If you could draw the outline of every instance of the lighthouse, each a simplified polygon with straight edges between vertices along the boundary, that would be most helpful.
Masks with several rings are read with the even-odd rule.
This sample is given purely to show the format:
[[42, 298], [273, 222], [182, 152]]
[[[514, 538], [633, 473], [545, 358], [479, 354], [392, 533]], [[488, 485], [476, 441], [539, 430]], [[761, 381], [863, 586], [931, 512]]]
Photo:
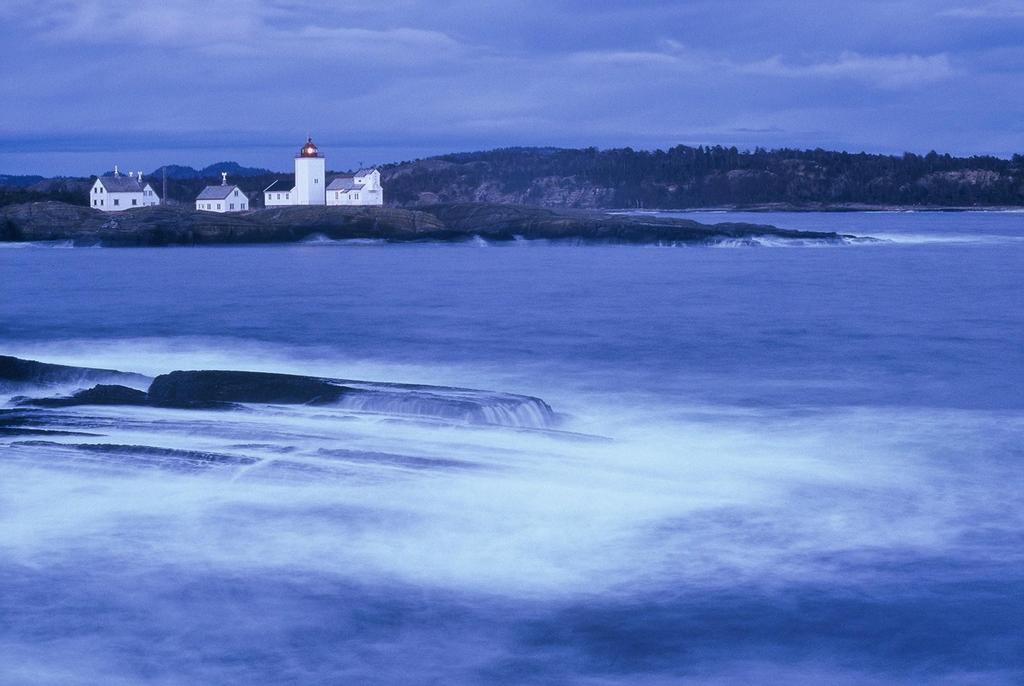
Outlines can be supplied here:
[[305, 205], [356, 205], [379, 206], [383, 205], [383, 189], [381, 185], [379, 170], [372, 168], [361, 169], [352, 176], [336, 177], [327, 185], [325, 159], [309, 136], [295, 157], [295, 184], [289, 189], [279, 186], [276, 180], [264, 189], [264, 203], [266, 207]]
[[294, 204], [303, 205], [325, 205], [325, 160], [310, 136], [295, 157], [295, 175]]

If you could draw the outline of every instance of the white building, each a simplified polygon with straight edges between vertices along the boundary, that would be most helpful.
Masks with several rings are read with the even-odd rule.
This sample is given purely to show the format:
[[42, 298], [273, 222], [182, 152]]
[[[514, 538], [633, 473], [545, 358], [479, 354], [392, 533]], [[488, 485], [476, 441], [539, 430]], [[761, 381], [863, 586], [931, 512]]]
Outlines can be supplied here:
[[206, 186], [196, 198], [196, 210], [224, 213], [244, 211], [249, 209], [249, 200], [237, 185], [230, 185], [226, 183], [227, 173], [222, 171], [222, 184], [218, 186]]
[[380, 172], [375, 169], [361, 169], [353, 177], [337, 177], [327, 187], [326, 205], [358, 205], [362, 206], [371, 205], [381, 206], [383, 202], [383, 195], [380, 180]]
[[141, 171], [136, 175], [131, 172], [126, 176], [122, 176], [115, 165], [114, 176], [105, 176], [97, 178], [90, 190], [90, 207], [101, 211], [114, 212], [140, 207], [153, 206], [160, 204], [160, 200], [149, 183], [143, 183]]
[[329, 186], [326, 183], [326, 161], [310, 137], [306, 142], [295, 157], [295, 185], [289, 190], [276, 187], [276, 181], [264, 191], [264, 199], [266, 207], [300, 205], [383, 205], [383, 194], [379, 171], [375, 169], [362, 169], [354, 177], [340, 177], [333, 180]]

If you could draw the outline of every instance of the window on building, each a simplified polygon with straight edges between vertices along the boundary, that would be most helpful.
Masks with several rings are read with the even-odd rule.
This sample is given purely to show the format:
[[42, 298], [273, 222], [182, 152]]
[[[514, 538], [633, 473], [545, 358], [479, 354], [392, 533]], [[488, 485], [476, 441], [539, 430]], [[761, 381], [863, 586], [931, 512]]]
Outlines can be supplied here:
[[92, 205], [95, 206], [98, 204], [96, 199], [93, 199]]
[[233, 194], [236, 198], [239, 194], [238, 190], [236, 189], [233, 193]]
[[103, 206], [105, 202], [105, 201], [101, 199], [100, 201], [100, 205]]
[[132, 199], [132, 204], [133, 206], [137, 206], [138, 200], [136, 199]]
[[119, 199], [114, 199], [113, 201], [113, 205], [115, 206], [119, 206]]
[[240, 205], [240, 209], [243, 210], [247, 209], [246, 208], [246, 204], [245, 203], [241, 203]]
[[222, 209], [222, 204], [220, 203], [217, 204], [217, 208], [218, 210]]
[[230, 210], [234, 210], [235, 209], [235, 205], [236, 204], [232, 203], [228, 205]]

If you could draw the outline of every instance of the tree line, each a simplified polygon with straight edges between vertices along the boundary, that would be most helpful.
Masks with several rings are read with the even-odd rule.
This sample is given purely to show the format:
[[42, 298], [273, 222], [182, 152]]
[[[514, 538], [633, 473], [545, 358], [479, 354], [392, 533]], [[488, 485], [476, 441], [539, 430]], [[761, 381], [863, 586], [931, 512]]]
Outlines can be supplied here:
[[968, 206], [1024, 204], [1024, 155], [1007, 159], [991, 156], [956, 157], [940, 153], [891, 155], [814, 150], [756, 148], [740, 152], [736, 147], [679, 145], [666, 150], [515, 148], [447, 155], [389, 166], [384, 171], [388, 200], [404, 204], [416, 202], [423, 192], [435, 193], [439, 200], [468, 200], [486, 188], [531, 204], [548, 204], [575, 191], [585, 191], [584, 197], [598, 206], [668, 208], [775, 203]]

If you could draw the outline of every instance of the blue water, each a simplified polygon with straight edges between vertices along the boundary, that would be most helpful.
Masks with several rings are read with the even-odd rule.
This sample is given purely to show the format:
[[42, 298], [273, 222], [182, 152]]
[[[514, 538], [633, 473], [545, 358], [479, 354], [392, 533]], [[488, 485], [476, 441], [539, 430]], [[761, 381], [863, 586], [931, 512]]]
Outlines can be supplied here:
[[[74, 426], [97, 436], [35, 440], [0, 438], [0, 684], [140, 683], [1007, 684], [1024, 682], [1024, 269], [1024, 213], [693, 214], [699, 221], [748, 221], [881, 237], [877, 244], [836, 247], [643, 248], [633, 247], [318, 245], [181, 249], [0, 248], [0, 354], [156, 374], [182, 368], [254, 369], [469, 387], [540, 396], [565, 417], [557, 432], [426, 422], [326, 408], [250, 407], [245, 413], [76, 407], [47, 417], [51, 428]], [[255, 458], [258, 466], [187, 472], [80, 448], [84, 443], [214, 451]]]

